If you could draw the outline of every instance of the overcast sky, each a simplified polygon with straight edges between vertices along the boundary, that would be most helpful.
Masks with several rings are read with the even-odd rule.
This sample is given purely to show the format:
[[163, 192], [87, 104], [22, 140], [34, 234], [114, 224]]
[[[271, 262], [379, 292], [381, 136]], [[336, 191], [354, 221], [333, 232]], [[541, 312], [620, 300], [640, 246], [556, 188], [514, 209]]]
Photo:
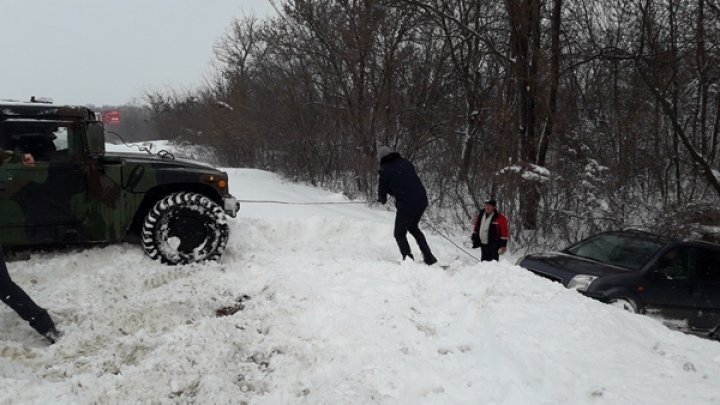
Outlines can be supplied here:
[[275, 13], [268, 0], [0, 0], [0, 99], [29, 100], [30, 96], [50, 97], [57, 103], [90, 104], [124, 104], [135, 98], [141, 100], [145, 91], [190, 88], [197, 87], [210, 70], [213, 45], [225, 32], [233, 18], [253, 14], [258, 17], [270, 17]]

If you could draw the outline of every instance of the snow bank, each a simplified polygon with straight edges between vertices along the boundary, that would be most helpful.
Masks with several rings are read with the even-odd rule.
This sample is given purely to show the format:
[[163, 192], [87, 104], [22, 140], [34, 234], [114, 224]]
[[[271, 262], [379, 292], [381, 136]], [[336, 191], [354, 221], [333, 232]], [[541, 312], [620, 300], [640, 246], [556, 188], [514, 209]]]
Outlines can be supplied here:
[[[665, 329], [658, 321], [600, 304], [506, 262], [478, 264], [459, 254], [447, 241], [432, 235], [428, 238], [440, 261], [452, 264], [448, 270], [415, 263], [400, 263], [392, 234], [393, 212], [356, 205], [317, 206], [257, 204], [245, 202], [231, 226], [231, 240], [221, 263], [167, 267], [146, 258], [137, 246], [121, 245], [77, 251], [35, 254], [30, 260], [9, 263], [12, 276], [42, 305], [48, 307], [66, 335], [57, 345], [49, 346], [4, 305], [0, 311], [0, 403], [168, 403], [447, 404], [720, 404], [720, 390], [715, 381], [720, 372], [720, 344]], [[277, 176], [261, 171], [231, 169], [231, 191], [241, 200], [345, 201], [342, 196], [299, 185], [282, 183]]]

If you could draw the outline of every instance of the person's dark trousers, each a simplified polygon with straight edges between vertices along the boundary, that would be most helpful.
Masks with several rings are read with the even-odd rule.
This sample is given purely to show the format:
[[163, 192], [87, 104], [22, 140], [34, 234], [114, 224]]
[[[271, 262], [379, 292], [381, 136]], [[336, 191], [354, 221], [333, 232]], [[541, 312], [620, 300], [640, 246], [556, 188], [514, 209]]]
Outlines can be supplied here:
[[410, 247], [406, 236], [408, 232], [414, 237], [422, 253], [425, 263], [430, 264], [437, 262], [430, 249], [424, 235], [419, 228], [419, 224], [426, 207], [416, 208], [417, 209], [398, 208], [395, 222], [394, 235], [401, 253], [403, 259], [408, 256], [412, 257]]
[[17, 313], [22, 319], [26, 321], [39, 333], [43, 335], [52, 328], [54, 328], [54, 324], [46, 310], [38, 306], [18, 285], [13, 282], [8, 273], [2, 248], [0, 248], [0, 299]]
[[481, 252], [481, 261], [493, 261], [491, 260], [499, 261], [499, 248], [492, 244], [480, 244]]

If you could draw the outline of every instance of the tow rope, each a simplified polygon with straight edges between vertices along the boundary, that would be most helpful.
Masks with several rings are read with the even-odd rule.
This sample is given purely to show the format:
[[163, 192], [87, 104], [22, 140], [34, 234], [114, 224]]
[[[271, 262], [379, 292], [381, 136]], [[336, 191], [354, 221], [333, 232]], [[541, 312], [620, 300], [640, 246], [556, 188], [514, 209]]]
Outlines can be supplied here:
[[477, 258], [462, 247], [457, 244], [444, 234], [435, 227], [428, 221], [424, 221], [425, 224], [429, 227], [437, 234], [449, 242], [453, 245], [458, 249], [473, 259], [477, 262], [480, 262], [481, 260]]
[[361, 204], [365, 205], [368, 201], [353, 201], [331, 202], [296, 202], [273, 200], [237, 200], [238, 202], [243, 203], [256, 203], [273, 204], [296, 205], [348, 205], [353, 204], [357, 205]]
[[[324, 201], [316, 202], [297, 202], [274, 200], [236, 200], [241, 203], [271, 204], [294, 205], [366, 205], [369, 201], [353, 201], [331, 202]], [[457, 244], [442, 232], [439, 230], [428, 221], [422, 221], [438, 235], [449, 242], [459, 250], [471, 258], [480, 263], [480, 260], [462, 247]]]

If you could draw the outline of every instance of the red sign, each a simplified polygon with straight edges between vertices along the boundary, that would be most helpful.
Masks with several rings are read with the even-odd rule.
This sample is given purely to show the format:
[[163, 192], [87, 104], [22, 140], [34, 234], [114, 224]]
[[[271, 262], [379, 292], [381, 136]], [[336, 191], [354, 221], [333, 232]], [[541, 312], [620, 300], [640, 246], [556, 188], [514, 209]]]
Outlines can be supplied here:
[[105, 124], [119, 124], [120, 122], [120, 112], [117, 110], [112, 110], [108, 111], [104, 111], [100, 113], [101, 119], [101, 121]]

